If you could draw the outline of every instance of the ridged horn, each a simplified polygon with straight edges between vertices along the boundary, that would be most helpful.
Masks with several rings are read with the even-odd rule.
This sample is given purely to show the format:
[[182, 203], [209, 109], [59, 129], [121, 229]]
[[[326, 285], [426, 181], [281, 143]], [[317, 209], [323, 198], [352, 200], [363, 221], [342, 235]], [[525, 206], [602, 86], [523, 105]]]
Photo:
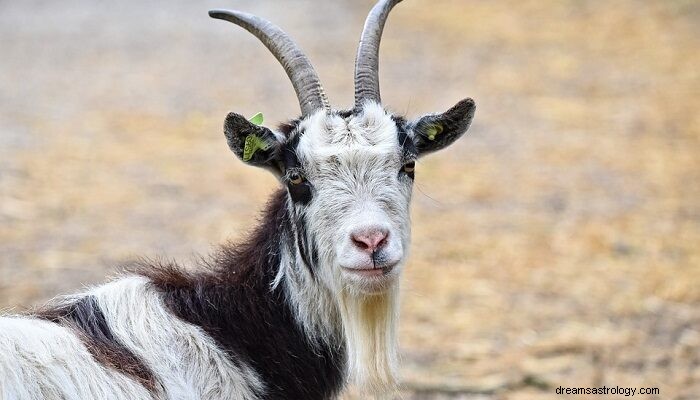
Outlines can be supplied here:
[[264, 19], [251, 14], [230, 10], [211, 10], [208, 15], [213, 18], [225, 20], [240, 26], [255, 36], [265, 45], [281, 64], [290, 79], [298, 98], [301, 110], [303, 116], [309, 115], [319, 109], [330, 109], [327, 99], [317, 74], [308, 58], [288, 35], [276, 25]]
[[372, 9], [367, 17], [359, 44], [355, 64], [355, 106], [359, 107], [363, 101], [369, 99], [381, 103], [379, 84], [379, 47], [384, 26], [389, 13], [394, 6], [402, 0], [380, 0]]

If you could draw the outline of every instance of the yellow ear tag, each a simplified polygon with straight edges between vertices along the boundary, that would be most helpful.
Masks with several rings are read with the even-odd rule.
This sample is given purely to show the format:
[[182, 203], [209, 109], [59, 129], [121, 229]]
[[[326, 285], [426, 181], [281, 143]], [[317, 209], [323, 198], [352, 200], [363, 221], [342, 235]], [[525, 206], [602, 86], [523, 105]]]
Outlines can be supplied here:
[[[253, 134], [247, 136], [244, 143], [243, 160], [248, 162], [253, 156], [257, 150], [266, 150], [270, 147], [265, 141]], [[248, 120], [253, 124], [258, 126], [262, 125], [264, 119], [262, 113], [258, 112], [252, 117]]]
[[263, 114], [260, 112], [258, 112], [252, 117], [248, 120], [253, 124], [258, 126], [262, 125], [263, 121]]
[[243, 157], [243, 161], [248, 161], [252, 158], [256, 151], [261, 150], [265, 151], [271, 146], [263, 140], [254, 134], [251, 134], [246, 137], [244, 145]]
[[429, 140], [433, 141], [437, 135], [441, 134], [443, 130], [443, 126], [441, 125], [432, 125], [429, 129], [428, 127], [427, 135]]

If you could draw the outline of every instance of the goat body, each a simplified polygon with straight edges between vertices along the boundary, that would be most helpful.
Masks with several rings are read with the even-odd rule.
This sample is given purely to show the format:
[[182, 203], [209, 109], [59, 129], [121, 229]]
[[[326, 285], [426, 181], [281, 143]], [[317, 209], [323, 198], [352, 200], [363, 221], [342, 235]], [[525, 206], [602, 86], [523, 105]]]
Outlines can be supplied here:
[[401, 0], [380, 0], [368, 16], [357, 56], [355, 106], [350, 111], [331, 110], [311, 63], [291, 39], [277, 27], [261, 18], [234, 11], [212, 11], [209, 15], [238, 24], [257, 36], [282, 63], [296, 90], [303, 115], [275, 131], [230, 112], [223, 126], [229, 148], [245, 163], [270, 170], [283, 185], [270, 199], [259, 225], [241, 244], [224, 246], [208, 261], [192, 270], [155, 262], [143, 262], [128, 266], [123, 277], [83, 293], [62, 298], [27, 315], [0, 317], [0, 400], [159, 399], [330, 399], [337, 396], [346, 383], [354, 383], [370, 393], [389, 393], [396, 387], [398, 298], [400, 277], [410, 239], [409, 208], [417, 158], [448, 146], [467, 131], [475, 110], [474, 101], [467, 98], [441, 114], [427, 114], [411, 122], [382, 108], [378, 85], [378, 43], [389, 10]]
[[343, 347], [341, 342], [310, 339], [296, 320], [284, 284], [271, 289], [281, 257], [280, 246], [290, 228], [284, 200], [286, 193], [279, 191], [270, 203], [261, 224], [243, 245], [235, 247], [225, 247], [199, 272], [190, 273], [171, 265], [136, 264], [127, 276], [79, 295], [64, 298], [59, 303], [37, 311], [32, 316], [0, 317], [0, 392], [2, 399], [83, 399], [87, 398], [120, 399], [164, 398], [173, 399], [258, 399], [320, 399], [333, 397], [342, 386]]

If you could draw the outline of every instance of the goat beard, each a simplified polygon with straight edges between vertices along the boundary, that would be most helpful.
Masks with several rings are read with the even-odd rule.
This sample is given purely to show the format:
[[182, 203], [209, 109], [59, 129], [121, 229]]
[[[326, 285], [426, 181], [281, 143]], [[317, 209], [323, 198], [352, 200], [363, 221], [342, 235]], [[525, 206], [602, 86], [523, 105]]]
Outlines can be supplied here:
[[396, 334], [398, 318], [399, 300], [399, 285], [396, 283], [382, 292], [373, 294], [359, 293], [348, 288], [342, 289], [339, 298], [339, 306], [344, 334], [347, 363], [348, 381], [359, 388], [375, 395], [387, 394], [395, 391], [397, 386], [397, 341]]

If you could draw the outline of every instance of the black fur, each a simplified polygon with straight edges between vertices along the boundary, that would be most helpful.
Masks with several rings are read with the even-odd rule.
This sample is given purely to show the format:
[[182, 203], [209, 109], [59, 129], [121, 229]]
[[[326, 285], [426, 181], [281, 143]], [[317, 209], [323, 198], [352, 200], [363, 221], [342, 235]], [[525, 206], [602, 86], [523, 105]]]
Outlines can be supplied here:
[[[297, 156], [296, 151], [300, 138], [303, 134], [303, 130], [294, 133], [297, 125], [287, 124], [282, 126], [285, 130], [284, 134], [289, 138], [282, 147], [280, 153], [280, 160], [278, 161], [282, 167], [283, 174], [286, 174], [285, 178], [287, 181], [287, 188], [291, 198], [294, 203], [303, 204], [308, 204], [312, 198], [313, 188], [309, 181], [305, 180], [303, 168]], [[301, 174], [304, 179], [303, 183], [295, 184], [288, 181], [288, 176], [287, 171], [295, 171]]]
[[[415, 145], [420, 155], [424, 155], [441, 149], [451, 144], [465, 133], [471, 124], [476, 108], [474, 100], [468, 98], [462, 100], [445, 112], [441, 114], [434, 114], [423, 116], [408, 127], [413, 131], [414, 137]], [[430, 139], [429, 131], [435, 127], [439, 128], [439, 133]]]
[[399, 145], [401, 146], [403, 152], [404, 160], [407, 162], [415, 159], [418, 155], [418, 151], [414, 142], [408, 134], [407, 131], [407, 123], [404, 117], [397, 116], [391, 116], [396, 126]]
[[396, 126], [398, 139], [399, 144], [402, 148], [404, 167], [402, 167], [399, 173], [404, 174], [411, 179], [415, 179], [415, 171], [406, 171], [405, 168], [410, 162], [415, 169], [415, 160], [418, 155], [418, 151], [414, 142], [407, 132], [407, 123], [404, 117], [397, 116], [391, 116]]
[[85, 344], [88, 350], [95, 360], [106, 366], [114, 369], [133, 378], [152, 391], [157, 387], [158, 383], [150, 369], [133, 353], [115, 338], [94, 296], [86, 296], [72, 302], [58, 306], [35, 311], [34, 316], [68, 327], [74, 330]]
[[285, 170], [296, 168], [301, 168], [301, 165], [296, 153], [296, 149], [299, 143], [300, 138], [303, 134], [303, 130], [295, 133], [290, 132], [286, 133], [288, 139], [283, 146], [280, 156], [281, 157], [281, 161], [284, 166]]
[[336, 114], [340, 116], [341, 118], [346, 119], [348, 118], [359, 111], [354, 109], [351, 109], [347, 110], [342, 110], [336, 111]]
[[[249, 164], [257, 166], [276, 168], [275, 160], [278, 156], [279, 148], [279, 144], [274, 135], [268, 128], [251, 123], [248, 119], [239, 114], [231, 112], [227, 116], [224, 123], [224, 132], [229, 147], [240, 159]], [[249, 159], [244, 159], [244, 152], [246, 140], [252, 134], [267, 145], [266, 149], [258, 149], [251, 154]]]
[[233, 362], [243, 361], [254, 368], [267, 386], [265, 392], [260, 394], [264, 399], [328, 399], [336, 395], [342, 387], [345, 355], [341, 342], [312, 344], [295, 318], [286, 297], [284, 284], [271, 291], [271, 284], [280, 262], [280, 249], [285, 243], [292, 228], [288, 210], [286, 192], [280, 189], [270, 201], [258, 227], [241, 245], [223, 247], [210, 265], [211, 271], [194, 274], [188, 274], [174, 267], [156, 268], [148, 266], [143, 271], [161, 292], [165, 302], [175, 315], [188, 322], [201, 327], [224, 349], [229, 353]]
[[305, 180], [303, 183], [297, 184], [288, 183], [287, 188], [289, 192], [291, 198], [294, 203], [307, 204], [311, 201], [312, 197], [312, 187], [310, 183]]
[[[308, 232], [306, 227], [306, 223], [302, 216], [295, 218], [295, 224], [297, 239], [297, 247], [299, 250], [303, 263], [308, 269], [313, 278], [314, 276], [315, 278], [314, 267], [318, 262], [318, 252], [312, 239], [308, 236]], [[311, 259], [309, 256], [311, 253]]]

